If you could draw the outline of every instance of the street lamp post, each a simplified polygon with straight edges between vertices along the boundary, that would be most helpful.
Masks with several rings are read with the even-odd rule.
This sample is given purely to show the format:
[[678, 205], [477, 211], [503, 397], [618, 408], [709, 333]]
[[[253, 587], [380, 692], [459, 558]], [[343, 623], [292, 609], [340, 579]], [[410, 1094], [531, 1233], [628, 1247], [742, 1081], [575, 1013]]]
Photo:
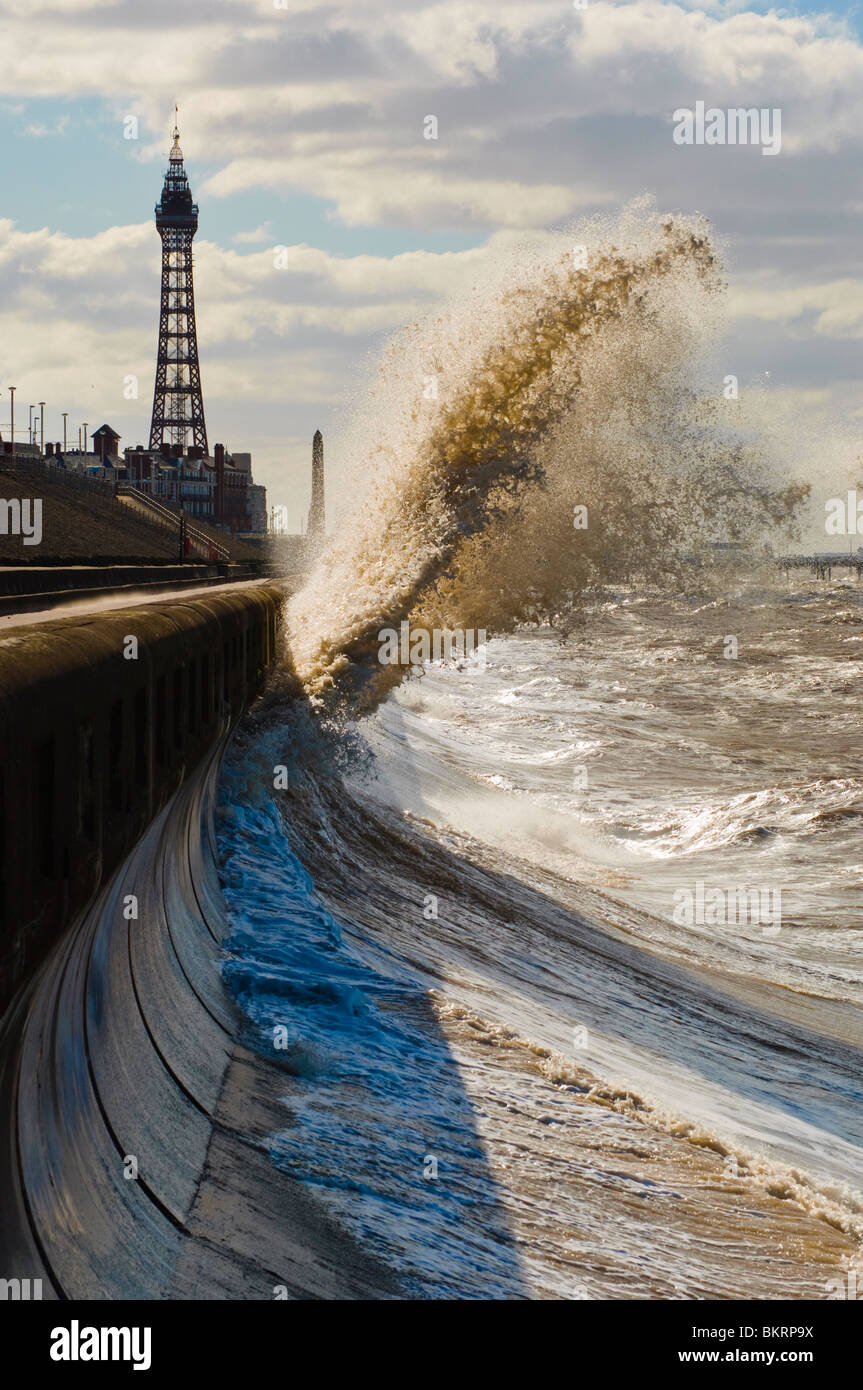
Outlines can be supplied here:
[[88, 423], [84, 422], [83, 426], [84, 440], [84, 453], [86, 456], [87, 450], [87, 435]]
[[40, 410], [40, 451], [44, 459], [44, 415], [45, 401], [39, 402]]
[[63, 412], [63, 450], [65, 455], [67, 447], [67, 422], [68, 412]]
[[28, 430], [29, 438], [29, 442], [32, 446], [33, 440], [33, 412], [35, 408], [35, 404], [30, 404], [29, 409], [29, 425]]
[[15, 395], [16, 387], [10, 386], [11, 408], [11, 419], [10, 423], [11, 435], [11, 456], [14, 463], [15, 456], [15, 417], [14, 413]]

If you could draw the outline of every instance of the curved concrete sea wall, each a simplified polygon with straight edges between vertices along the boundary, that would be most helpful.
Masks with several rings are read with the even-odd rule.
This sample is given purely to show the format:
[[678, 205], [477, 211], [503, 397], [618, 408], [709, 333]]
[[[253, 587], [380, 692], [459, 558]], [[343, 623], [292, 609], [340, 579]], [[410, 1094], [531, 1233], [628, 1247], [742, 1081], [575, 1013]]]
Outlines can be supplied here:
[[[211, 850], [201, 839], [207, 832], [206, 800], [219, 755], [213, 751], [153, 823], [110, 884], [73, 925], [6, 1020], [0, 1074], [4, 1140], [0, 1164], [3, 1278], [42, 1281], [42, 1297], [99, 1298], [155, 1298], [168, 1296], [209, 1143], [214, 1113], [231, 1053], [235, 1018], [221, 986], [216, 963], [223, 926]], [[138, 898], [138, 919], [126, 920], [122, 900], [131, 892]]]
[[[214, 962], [223, 922], [204, 805], [226, 732], [261, 688], [275, 653], [280, 589], [261, 587], [12, 630], [0, 644], [0, 820], [2, 831], [0, 982], [5, 1006], [54, 946], [45, 968], [8, 1017], [1, 1115], [12, 1120], [2, 1174], [5, 1278], [42, 1278], [43, 1286], [85, 1297], [163, 1294], [178, 1244], [177, 1225], [189, 1211], [209, 1138], [210, 1120], [231, 1048], [231, 1019]], [[185, 972], [184, 957], [194, 964], [195, 986]], [[178, 871], [163, 880], [168, 862]]]
[[[271, 1163], [267, 1136], [284, 1125], [283, 1094], [291, 1078], [241, 1042], [243, 1024], [219, 974], [220, 944], [228, 928], [218, 879], [212, 808], [223, 749], [231, 728], [259, 689], [275, 653], [281, 590], [257, 586], [169, 604], [20, 629], [0, 640], [4, 853], [2, 971], [8, 1004], [0, 1033], [0, 1272], [7, 1296], [78, 1299], [367, 1298], [398, 1296], [395, 1278], [351, 1241], [305, 1192]], [[137, 662], [122, 655], [129, 636], [138, 637]]]
[[41, 623], [0, 633], [0, 1013], [74, 916], [87, 905], [187, 775], [212, 749], [261, 688], [274, 657], [281, 588], [261, 585], [176, 601]]

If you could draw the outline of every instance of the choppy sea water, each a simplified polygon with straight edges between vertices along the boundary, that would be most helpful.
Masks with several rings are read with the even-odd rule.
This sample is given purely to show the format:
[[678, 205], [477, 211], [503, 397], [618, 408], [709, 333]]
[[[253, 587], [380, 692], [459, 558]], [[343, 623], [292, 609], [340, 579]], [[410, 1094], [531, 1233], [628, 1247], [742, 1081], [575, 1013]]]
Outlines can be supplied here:
[[[863, 1218], [859, 944], [863, 773], [859, 753], [863, 596], [854, 585], [794, 585], [791, 580], [714, 601], [609, 595], [566, 645], [544, 630], [493, 640], [479, 662], [433, 667], [392, 694], [375, 714], [340, 735], [321, 731], [303, 707], [271, 711], [236, 740], [224, 772], [219, 828], [224, 883], [234, 929], [224, 971], [246, 1012], [254, 1042], [285, 1068], [285, 1128], [270, 1138], [273, 1161], [306, 1184], [352, 1233], [392, 1265], [413, 1297], [824, 1298], [856, 1259]], [[763, 918], [717, 908], [752, 892], [771, 909]], [[274, 789], [274, 767], [287, 768], [287, 788]]]

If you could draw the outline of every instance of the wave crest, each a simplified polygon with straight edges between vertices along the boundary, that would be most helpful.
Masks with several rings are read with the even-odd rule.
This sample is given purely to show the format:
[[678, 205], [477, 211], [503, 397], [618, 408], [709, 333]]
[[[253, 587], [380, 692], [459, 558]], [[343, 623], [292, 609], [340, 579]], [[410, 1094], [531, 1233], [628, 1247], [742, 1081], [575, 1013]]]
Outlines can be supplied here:
[[721, 420], [721, 391], [712, 402], [700, 399], [692, 384], [693, 367], [719, 322], [722, 281], [717, 253], [702, 220], [660, 218], [643, 212], [611, 230], [593, 225], [586, 266], [570, 247], [552, 259], [530, 256], [434, 321], [414, 326], [396, 337], [385, 356], [375, 417], [377, 436], [357, 457], [351, 488], [360, 499], [287, 609], [292, 666], [310, 697], [370, 708], [405, 675], [405, 667], [378, 662], [380, 631], [406, 620], [414, 627], [482, 628], [491, 636], [526, 621], [551, 621], [565, 632], [577, 622], [586, 595], [607, 583], [674, 576], [710, 540], [752, 538], [760, 524], [790, 518], [805, 489], [774, 492], [745, 480], [751, 460]]

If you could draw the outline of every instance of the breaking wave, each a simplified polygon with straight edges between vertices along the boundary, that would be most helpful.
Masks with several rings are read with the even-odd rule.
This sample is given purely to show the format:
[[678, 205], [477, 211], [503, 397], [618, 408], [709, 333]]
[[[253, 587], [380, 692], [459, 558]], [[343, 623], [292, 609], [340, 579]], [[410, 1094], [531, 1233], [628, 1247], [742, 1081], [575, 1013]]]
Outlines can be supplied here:
[[[236, 740], [225, 767], [219, 841], [233, 933], [224, 970], [249, 1019], [249, 1042], [272, 1057], [276, 1033], [284, 1037], [286, 1128], [270, 1136], [270, 1155], [421, 1297], [821, 1297], [859, 1257], [863, 1234], [854, 824], [860, 769], [833, 766], [849, 718], [841, 697], [824, 702], [825, 683], [849, 681], [848, 624], [825, 622], [838, 605], [769, 591], [735, 598], [713, 542], [756, 544], [792, 528], [806, 486], [789, 486], [728, 411], [709, 354], [722, 323], [722, 270], [707, 225], [635, 207], [616, 223], [591, 223], [546, 256], [528, 250], [493, 269], [471, 295], [392, 340], [369, 408], [352, 426], [351, 508], [288, 609], [285, 675]], [[676, 924], [667, 909], [680, 882], [773, 883], [788, 887], [781, 937]], [[409, 668], [378, 660], [382, 631], [406, 621], [414, 629], [486, 629], [487, 662], [430, 663], [424, 681], [396, 690]], [[726, 632], [740, 634], [740, 663], [721, 659]]]
[[578, 623], [586, 598], [604, 584], [642, 579], [674, 581], [716, 540], [755, 540], [764, 526], [790, 521], [806, 487], [770, 488], [760, 481], [752, 449], [731, 433], [723, 419], [721, 390], [698, 392], [695, 369], [721, 323], [722, 277], [707, 225], [699, 220], [661, 218], [638, 207], [615, 224], [591, 223], [575, 247], [564, 237], [554, 257], [528, 252], [498, 269], [448, 312], [397, 334], [384, 356], [372, 407], [356, 431], [349, 494], [357, 500], [288, 610], [288, 634], [293, 670], [312, 699], [371, 707], [404, 676], [404, 667], [377, 661], [381, 629], [408, 620], [413, 628], [478, 628], [497, 635], [525, 622], [548, 622], [564, 633]]

